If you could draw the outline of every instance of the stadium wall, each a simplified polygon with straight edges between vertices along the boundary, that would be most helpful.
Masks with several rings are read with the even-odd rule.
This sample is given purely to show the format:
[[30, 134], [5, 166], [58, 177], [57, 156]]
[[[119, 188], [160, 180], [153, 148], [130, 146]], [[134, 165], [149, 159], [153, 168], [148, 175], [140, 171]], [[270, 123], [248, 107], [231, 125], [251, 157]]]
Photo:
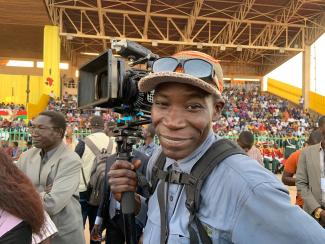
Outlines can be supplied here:
[[46, 91], [45, 86], [46, 86], [43, 81], [43, 77], [39, 76], [29, 76], [29, 102], [27, 102], [27, 85], [28, 75], [14, 75], [0, 74], [0, 102], [9, 103], [22, 104], [26, 106], [28, 114], [28, 119], [33, 117], [45, 109], [48, 103], [50, 96], [43, 93]]
[[[22, 104], [26, 105], [27, 101], [27, 92], [26, 94], [28, 75], [14, 75], [0, 74], [0, 102], [10, 103], [12, 102], [16, 104]], [[29, 91], [30, 89], [29, 98], [29, 102], [34, 103], [38, 103], [42, 92], [42, 76], [30, 76], [29, 81]]]
[[325, 96], [323, 96], [314, 92], [309, 92], [309, 96], [310, 102], [309, 101], [310, 109], [311, 109], [323, 115], [325, 115]]
[[286, 99], [296, 104], [300, 103], [299, 102], [299, 100], [302, 95], [302, 91], [301, 89], [283, 82], [270, 78], [268, 78], [267, 84], [267, 91], [281, 97]]
[[[268, 81], [267, 90], [267, 91], [275, 95], [286, 99], [298, 105], [299, 101], [299, 100], [302, 95], [302, 89], [274, 79], [270, 78], [268, 78], [267, 83]], [[325, 114], [325, 96], [310, 91], [309, 93], [310, 99], [310, 106], [309, 108], [314, 111], [321, 114]]]

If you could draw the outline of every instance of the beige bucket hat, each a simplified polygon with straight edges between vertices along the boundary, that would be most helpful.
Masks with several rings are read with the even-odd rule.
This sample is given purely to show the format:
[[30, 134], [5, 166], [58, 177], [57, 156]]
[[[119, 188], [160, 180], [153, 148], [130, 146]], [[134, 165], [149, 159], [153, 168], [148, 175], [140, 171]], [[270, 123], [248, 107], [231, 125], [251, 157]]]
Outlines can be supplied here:
[[171, 82], [175, 82], [195, 86], [209, 93], [214, 94], [221, 95], [223, 88], [223, 76], [222, 69], [219, 63], [220, 62], [209, 55], [204, 53], [196, 51], [182, 51], [173, 55], [174, 58], [181, 59], [199, 58], [204, 60], [212, 64], [214, 69], [215, 75], [212, 82], [207, 82], [194, 76], [183, 73], [177, 72], [165, 72], [167, 71], [162, 72], [152, 73], [142, 78], [139, 82], [138, 86], [140, 91], [144, 92], [148, 92], [155, 89], [156, 86], [162, 83]]

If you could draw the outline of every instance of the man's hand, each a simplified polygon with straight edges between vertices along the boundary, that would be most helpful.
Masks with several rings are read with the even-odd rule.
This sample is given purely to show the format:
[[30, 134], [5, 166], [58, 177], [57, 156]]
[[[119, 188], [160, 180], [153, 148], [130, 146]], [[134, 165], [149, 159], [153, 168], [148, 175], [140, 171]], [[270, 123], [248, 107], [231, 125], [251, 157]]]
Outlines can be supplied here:
[[325, 227], [325, 210], [321, 210], [323, 211], [320, 213], [320, 221], [319, 221], [322, 226]]
[[101, 230], [100, 225], [95, 224], [91, 232], [91, 236], [90, 236], [92, 241], [101, 241], [102, 237], [101, 239]]
[[139, 168], [141, 164], [141, 160], [136, 160], [133, 165], [130, 162], [121, 160], [117, 160], [111, 167], [109, 172], [108, 174], [109, 178], [109, 182], [111, 191], [114, 195], [114, 196], [117, 201], [121, 201], [121, 196], [123, 192], [136, 192], [137, 184], [137, 176], [135, 170]]

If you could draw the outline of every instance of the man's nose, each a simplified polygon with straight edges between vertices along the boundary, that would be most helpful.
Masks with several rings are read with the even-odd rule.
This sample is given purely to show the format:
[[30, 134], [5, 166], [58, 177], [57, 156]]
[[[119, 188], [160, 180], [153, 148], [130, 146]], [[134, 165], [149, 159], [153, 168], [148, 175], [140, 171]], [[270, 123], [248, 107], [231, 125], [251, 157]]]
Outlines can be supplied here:
[[164, 116], [163, 121], [164, 125], [170, 129], [178, 129], [182, 128], [186, 125], [185, 120], [185, 116], [182, 110], [182, 109], [171, 107], [168, 111], [168, 113]]

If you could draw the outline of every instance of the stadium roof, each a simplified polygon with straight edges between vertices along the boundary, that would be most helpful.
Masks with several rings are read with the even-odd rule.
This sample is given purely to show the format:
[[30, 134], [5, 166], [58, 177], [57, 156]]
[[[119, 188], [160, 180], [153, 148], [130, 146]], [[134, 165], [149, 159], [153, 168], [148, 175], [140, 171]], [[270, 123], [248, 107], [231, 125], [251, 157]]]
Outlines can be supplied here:
[[126, 1], [112, 0], [16, 0], [8, 1], [0, 0], [0, 20], [1, 42], [0, 49], [3, 49], [3, 42], [11, 42], [15, 40], [23, 40], [29, 50], [37, 52], [43, 47], [33, 37], [39, 38], [41, 31], [36, 26], [40, 27], [51, 22], [60, 26], [62, 41], [68, 57], [77, 57], [86, 52], [91, 53], [99, 53], [108, 48], [112, 39], [128, 39], [136, 41], [144, 45], [159, 55], [169, 55], [178, 50], [187, 49], [201, 50], [211, 54], [221, 60], [226, 74], [264, 75], [299, 52], [303, 51], [305, 44], [312, 44], [325, 30], [325, 0], [197, 0], [193, 1], [183, 0], [130, 0]]

